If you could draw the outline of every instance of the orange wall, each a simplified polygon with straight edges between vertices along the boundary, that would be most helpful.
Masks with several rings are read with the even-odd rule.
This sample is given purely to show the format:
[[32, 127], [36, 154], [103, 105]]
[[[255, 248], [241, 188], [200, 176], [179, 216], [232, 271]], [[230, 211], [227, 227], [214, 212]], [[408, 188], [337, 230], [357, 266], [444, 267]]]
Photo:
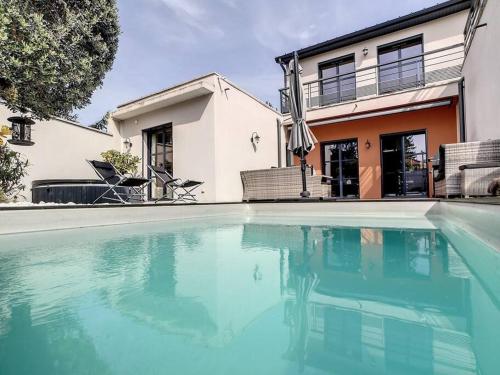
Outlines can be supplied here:
[[[323, 142], [358, 138], [360, 185], [360, 199], [376, 199], [381, 198], [381, 173], [380, 150], [380, 135], [415, 130], [427, 130], [427, 145], [428, 159], [437, 153], [440, 144], [457, 142], [457, 130], [456, 103], [446, 107], [441, 107], [365, 119], [312, 127], [312, 130], [319, 142]], [[312, 164], [317, 172], [321, 173], [322, 166], [321, 157], [321, 146], [317, 144], [315, 150], [307, 156], [307, 164]], [[369, 140], [372, 145], [370, 149], [365, 148], [365, 140]], [[432, 191], [432, 178], [429, 174], [429, 183], [430, 196]]]

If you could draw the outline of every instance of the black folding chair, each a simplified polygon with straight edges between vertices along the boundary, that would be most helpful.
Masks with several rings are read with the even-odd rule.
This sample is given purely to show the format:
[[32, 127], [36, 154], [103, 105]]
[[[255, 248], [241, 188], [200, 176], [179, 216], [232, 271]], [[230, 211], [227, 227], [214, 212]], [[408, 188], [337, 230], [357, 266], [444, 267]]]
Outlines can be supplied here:
[[[115, 167], [111, 163], [93, 160], [87, 160], [96, 173], [109, 188], [91, 204], [95, 204], [98, 200], [102, 199], [119, 202], [124, 204], [128, 203], [132, 200], [139, 200], [144, 201], [145, 197], [144, 189], [151, 181], [148, 179], [140, 177], [131, 177], [123, 175], [117, 171]], [[114, 197], [109, 197], [105, 196], [110, 192], [113, 192]]]
[[156, 180], [157, 185], [165, 189], [165, 194], [154, 201], [156, 203], [161, 200], [169, 200], [173, 203], [178, 201], [187, 202], [197, 202], [196, 195], [192, 192], [204, 183], [204, 182], [189, 180], [182, 181], [181, 179], [175, 178], [171, 175], [162, 167], [152, 166], [148, 166], [153, 176]]

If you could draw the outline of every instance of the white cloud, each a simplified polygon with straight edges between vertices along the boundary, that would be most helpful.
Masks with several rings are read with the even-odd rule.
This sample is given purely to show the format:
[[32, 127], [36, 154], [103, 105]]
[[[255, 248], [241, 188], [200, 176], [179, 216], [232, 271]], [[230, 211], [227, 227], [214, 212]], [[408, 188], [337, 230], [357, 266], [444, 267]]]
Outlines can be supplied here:
[[204, 33], [216, 38], [220, 38], [224, 36], [223, 30], [214, 22], [212, 15], [212, 9], [206, 1], [192, 0], [159, 0], [172, 11], [177, 18], [164, 21], [182, 24], [189, 26], [190, 28], [198, 33]]

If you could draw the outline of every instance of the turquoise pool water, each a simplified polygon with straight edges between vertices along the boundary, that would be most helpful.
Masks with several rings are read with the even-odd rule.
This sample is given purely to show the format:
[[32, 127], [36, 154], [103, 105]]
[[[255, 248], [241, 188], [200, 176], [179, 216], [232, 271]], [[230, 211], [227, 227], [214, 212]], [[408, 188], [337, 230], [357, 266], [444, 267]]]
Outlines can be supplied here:
[[279, 218], [254, 219], [229, 218], [225, 219], [81, 229], [21, 235], [3, 236], [0, 254], [0, 374], [183, 374], [471, 374], [498, 374], [500, 366], [500, 255], [452, 225], [399, 229], [318, 225], [323, 220], [303, 219], [302, 224], [276, 225], [286, 220]]

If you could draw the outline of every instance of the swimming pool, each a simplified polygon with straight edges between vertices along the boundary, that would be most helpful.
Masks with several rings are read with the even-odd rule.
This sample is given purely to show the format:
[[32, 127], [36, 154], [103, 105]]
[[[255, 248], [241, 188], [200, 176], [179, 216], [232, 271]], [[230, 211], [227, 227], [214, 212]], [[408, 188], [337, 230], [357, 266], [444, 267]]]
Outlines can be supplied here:
[[319, 215], [278, 216], [268, 213], [259, 215], [234, 214], [214, 217], [7, 235], [1, 237], [0, 266], [0, 374], [368, 374], [372, 373], [409, 374], [447, 373], [452, 374], [495, 374], [499, 366], [500, 322], [500, 254], [455, 223], [438, 218], [332, 218]]

